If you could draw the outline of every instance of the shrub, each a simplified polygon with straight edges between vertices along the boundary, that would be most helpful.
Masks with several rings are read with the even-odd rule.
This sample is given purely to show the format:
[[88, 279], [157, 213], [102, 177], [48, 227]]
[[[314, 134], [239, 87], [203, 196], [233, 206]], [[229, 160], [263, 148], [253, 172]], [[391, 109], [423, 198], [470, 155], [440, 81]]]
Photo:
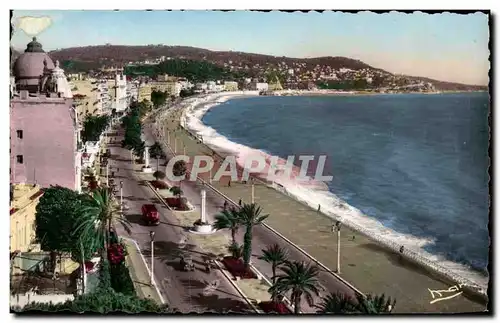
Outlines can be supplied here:
[[101, 288], [106, 289], [111, 287], [111, 281], [110, 266], [108, 261], [104, 260], [102, 260], [99, 275], [99, 283], [98, 287]]
[[266, 313], [270, 313], [287, 314], [291, 313], [291, 312], [283, 302], [267, 301], [265, 302], [261, 302], [257, 305]]
[[78, 313], [91, 312], [105, 314], [113, 312], [121, 312], [138, 314], [143, 312], [160, 313], [170, 313], [172, 312], [167, 305], [160, 305], [149, 299], [141, 298], [134, 295], [126, 295], [116, 292], [110, 288], [99, 288], [95, 291], [84, 295], [77, 296], [74, 300], [59, 304], [45, 303], [39, 303], [33, 302], [27, 305], [23, 308], [16, 311], [57, 312], [68, 312]]
[[151, 185], [155, 188], [162, 189], [168, 189], [168, 185], [163, 181], [160, 180], [150, 181]]
[[258, 278], [255, 273], [245, 266], [242, 260], [241, 259], [237, 259], [233, 257], [224, 257], [222, 262], [228, 271], [235, 277], [239, 277], [243, 279], [254, 279]]
[[154, 176], [156, 180], [161, 179], [161, 180], [165, 178], [166, 176], [164, 172], [160, 171], [156, 171], [153, 173], [153, 177]]
[[108, 251], [108, 259], [110, 263], [114, 265], [123, 262], [125, 258], [126, 254], [126, 250], [124, 246], [120, 243], [114, 243], [109, 246]]
[[125, 294], [126, 295], [136, 295], [135, 289], [132, 280], [130, 276], [129, 270], [125, 264], [125, 262], [122, 262], [118, 264], [111, 264], [110, 267], [111, 286], [116, 292]]

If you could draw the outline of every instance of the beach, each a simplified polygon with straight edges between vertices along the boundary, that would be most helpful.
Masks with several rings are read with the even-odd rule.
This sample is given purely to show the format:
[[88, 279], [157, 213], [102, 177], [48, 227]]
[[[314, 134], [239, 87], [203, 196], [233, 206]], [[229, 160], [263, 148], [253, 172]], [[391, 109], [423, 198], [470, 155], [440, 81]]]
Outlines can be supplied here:
[[[428, 304], [432, 301], [430, 290], [438, 289], [443, 290], [448, 289], [456, 279], [445, 273], [438, 274], [441, 268], [429, 271], [416, 263], [426, 261], [410, 256], [401, 257], [395, 248], [359, 233], [363, 230], [353, 230], [346, 224], [341, 231], [341, 261], [344, 265], [340, 275], [365, 293], [383, 293], [395, 297], [400, 305], [405, 307], [405, 311], [425, 312], [442, 311], [446, 312], [463, 311], [484, 311], [484, 305], [462, 296], [443, 302]], [[255, 184], [255, 202], [263, 207], [264, 212], [271, 214], [266, 223], [287, 237], [331, 269], [336, 269], [336, 237], [331, 231], [332, 219], [299, 201], [285, 188], [278, 185], [270, 187], [264, 183]], [[185, 149], [187, 154], [191, 156], [198, 154], [212, 155], [214, 152], [201, 141], [202, 134], [191, 135], [177, 128], [180, 119], [181, 124], [193, 126], [194, 121], [186, 117], [183, 110], [178, 110], [169, 116], [166, 130], [178, 138], [178, 149]], [[232, 183], [230, 188], [224, 181], [211, 183], [236, 202], [240, 198], [245, 202], [250, 202], [250, 184]], [[201, 118], [204, 112], [214, 105], [228, 99], [231, 95], [223, 94], [223, 98], [214, 96], [203, 102], [193, 100], [194, 104], [204, 104], [206, 109], [199, 110], [197, 117]], [[481, 294], [481, 287], [468, 283], [471, 287], [476, 288], [476, 294]], [[215, 153], [225, 154], [220, 149]], [[429, 262], [428, 267], [434, 266]]]

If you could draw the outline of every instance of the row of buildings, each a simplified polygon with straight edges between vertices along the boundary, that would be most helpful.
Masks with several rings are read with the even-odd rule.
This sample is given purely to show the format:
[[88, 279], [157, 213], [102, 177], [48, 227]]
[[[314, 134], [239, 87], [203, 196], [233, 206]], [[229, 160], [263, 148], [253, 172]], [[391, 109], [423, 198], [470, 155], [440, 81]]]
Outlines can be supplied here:
[[66, 76], [58, 62], [53, 62], [43, 49], [41, 44], [34, 38], [27, 46], [25, 51], [14, 63], [10, 89], [11, 93], [10, 108], [10, 202], [11, 230], [10, 245], [11, 253], [32, 252], [38, 248], [34, 242], [35, 229], [34, 224], [36, 203], [43, 194], [42, 188], [59, 185], [80, 192], [82, 188], [82, 171], [85, 167], [84, 161], [88, 159], [87, 144], [95, 148], [96, 143], [82, 143], [80, 133], [86, 115], [95, 115], [110, 114], [114, 110], [118, 113], [125, 111], [129, 105], [133, 92], [124, 75], [118, 74], [112, 79], [88, 79], [81, 75]]

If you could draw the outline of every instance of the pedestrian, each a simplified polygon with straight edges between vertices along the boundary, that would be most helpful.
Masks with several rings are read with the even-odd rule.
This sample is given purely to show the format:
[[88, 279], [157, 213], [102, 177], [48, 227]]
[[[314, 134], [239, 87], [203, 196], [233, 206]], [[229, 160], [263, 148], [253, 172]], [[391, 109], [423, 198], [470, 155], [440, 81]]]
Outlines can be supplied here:
[[223, 207], [224, 211], [227, 209], [227, 205], [228, 205], [227, 201], [224, 201], [224, 203]]
[[321, 206], [319, 203], [318, 207], [317, 212], [320, 212], [321, 208]]
[[240, 207], [242, 205], [242, 201], [240, 197], [238, 204], [239, 204]]
[[228, 187], [231, 187], [231, 179], [229, 179], [228, 183]]

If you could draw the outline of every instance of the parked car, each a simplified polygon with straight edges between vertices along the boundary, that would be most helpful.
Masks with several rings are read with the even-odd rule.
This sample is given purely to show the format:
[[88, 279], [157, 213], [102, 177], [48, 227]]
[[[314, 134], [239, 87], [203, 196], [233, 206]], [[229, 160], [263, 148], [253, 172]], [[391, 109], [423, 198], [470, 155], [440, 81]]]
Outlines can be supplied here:
[[142, 215], [144, 220], [147, 224], [148, 225], [159, 225], [160, 222], [159, 217], [159, 213], [156, 208], [155, 205], [151, 204], [144, 204], [142, 207]]

